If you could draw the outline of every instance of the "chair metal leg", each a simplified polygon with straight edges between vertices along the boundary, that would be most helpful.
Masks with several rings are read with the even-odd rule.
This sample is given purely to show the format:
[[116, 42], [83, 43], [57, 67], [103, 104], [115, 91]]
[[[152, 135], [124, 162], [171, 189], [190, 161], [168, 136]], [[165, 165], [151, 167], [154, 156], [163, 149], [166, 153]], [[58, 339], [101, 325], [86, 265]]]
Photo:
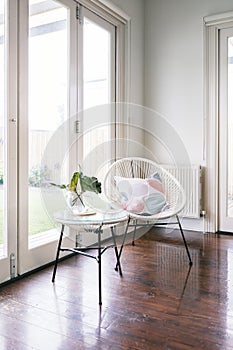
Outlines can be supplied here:
[[[123, 239], [118, 255], [119, 263], [120, 261], [120, 259], [124, 245], [126, 237], [127, 234], [130, 221], [130, 217], [129, 216], [125, 230], [124, 237], [123, 235]], [[115, 270], [118, 271], [118, 260], [115, 267]]]
[[183, 240], [185, 246], [189, 261], [189, 265], [191, 266], [192, 265], [192, 261], [190, 253], [188, 247], [183, 231], [178, 215], [176, 215], [177, 220], [180, 230]]
[[132, 245], [135, 246], [135, 239], [136, 233], [137, 221], [138, 221], [136, 218], [134, 225], [134, 231], [133, 236]]
[[64, 224], [62, 224], [62, 225], [59, 241], [57, 249], [56, 257], [53, 273], [52, 278], [52, 282], [56, 281], [55, 280], [55, 279], [57, 268], [59, 258], [60, 250], [62, 242], [64, 230]]

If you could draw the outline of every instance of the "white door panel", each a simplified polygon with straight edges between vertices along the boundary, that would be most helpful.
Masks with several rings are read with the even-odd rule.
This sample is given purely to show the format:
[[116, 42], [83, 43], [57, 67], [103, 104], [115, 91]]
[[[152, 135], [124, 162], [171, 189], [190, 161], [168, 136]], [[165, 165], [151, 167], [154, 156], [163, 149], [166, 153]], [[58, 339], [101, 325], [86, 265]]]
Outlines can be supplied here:
[[233, 232], [233, 98], [232, 100], [233, 92], [233, 28], [220, 29], [220, 73], [219, 82], [220, 86], [219, 91], [219, 142], [220, 146], [219, 173], [219, 231]]
[[[69, 123], [69, 119], [77, 106], [75, 90], [70, 89], [70, 83], [77, 87], [75, 59], [76, 55], [75, 36], [77, 32], [77, 22], [75, 16], [75, 3], [68, 1], [58, 1], [49, 0], [42, 4], [36, 0], [21, 0], [19, 6], [19, 16], [25, 20], [20, 21], [19, 32], [20, 36], [19, 67], [20, 72], [19, 87], [19, 192], [20, 204], [18, 209], [19, 215], [19, 251], [19, 261], [18, 272], [21, 274], [54, 260], [57, 243], [57, 230], [52, 219], [47, 213], [46, 205], [40, 193], [47, 179], [53, 179], [54, 166], [49, 161], [45, 164], [42, 162], [47, 145], [55, 131], [64, 123]], [[66, 147], [66, 140], [62, 140], [61, 146]], [[60, 151], [56, 148], [55, 153]]]

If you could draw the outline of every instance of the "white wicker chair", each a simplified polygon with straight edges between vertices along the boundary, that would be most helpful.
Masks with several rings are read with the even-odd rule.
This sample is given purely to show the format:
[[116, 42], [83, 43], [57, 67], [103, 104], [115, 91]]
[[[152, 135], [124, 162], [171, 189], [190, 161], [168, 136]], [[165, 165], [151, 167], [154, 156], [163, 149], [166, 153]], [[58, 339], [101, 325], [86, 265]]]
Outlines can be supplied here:
[[[118, 176], [126, 178], [137, 178], [144, 179], [149, 178], [153, 173], [158, 173], [161, 179], [164, 192], [168, 205], [167, 209], [151, 215], [145, 215], [128, 212], [129, 218], [128, 226], [134, 226], [134, 234], [132, 243], [134, 246], [134, 240], [137, 227], [158, 225], [177, 224], [180, 230], [181, 234], [188, 257], [190, 266], [192, 262], [188, 247], [180, 221], [178, 215], [184, 207], [186, 201], [186, 197], [182, 187], [175, 177], [155, 162], [147, 159], [136, 157], [132, 157], [130, 158], [125, 158], [118, 160], [111, 165], [105, 176], [103, 186], [104, 194], [110, 203], [117, 208], [122, 205], [122, 197], [117, 188], [116, 177]], [[163, 222], [160, 221], [171, 218], [173, 216], [175, 220]], [[122, 252], [123, 245], [122, 244], [121, 250]]]

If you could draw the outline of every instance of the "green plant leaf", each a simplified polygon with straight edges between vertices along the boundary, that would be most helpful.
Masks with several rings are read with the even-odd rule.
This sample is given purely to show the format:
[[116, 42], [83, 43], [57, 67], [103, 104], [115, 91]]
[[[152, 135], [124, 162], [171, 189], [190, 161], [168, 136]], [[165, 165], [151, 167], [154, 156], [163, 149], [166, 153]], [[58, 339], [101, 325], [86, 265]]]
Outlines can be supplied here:
[[82, 192], [90, 191], [93, 192], [97, 193], [101, 193], [101, 184], [96, 177], [92, 177], [84, 176], [81, 172], [80, 177], [80, 184]]
[[67, 188], [67, 185], [64, 184], [58, 185], [54, 183], [51, 183], [50, 181], [50, 185], [63, 189]]
[[[77, 188], [78, 183], [80, 182], [80, 186], [81, 190], [82, 193], [88, 191], [94, 192], [97, 193], [101, 193], [101, 184], [96, 177], [91, 177], [84, 175], [83, 174], [80, 169], [79, 173], [78, 171], [73, 173], [70, 183], [67, 185], [61, 184], [63, 185], [58, 185], [54, 183], [49, 183], [52, 185], [62, 189], [68, 189], [76, 193], [80, 196], [80, 193], [78, 193]], [[80, 165], [79, 168], [81, 169]]]

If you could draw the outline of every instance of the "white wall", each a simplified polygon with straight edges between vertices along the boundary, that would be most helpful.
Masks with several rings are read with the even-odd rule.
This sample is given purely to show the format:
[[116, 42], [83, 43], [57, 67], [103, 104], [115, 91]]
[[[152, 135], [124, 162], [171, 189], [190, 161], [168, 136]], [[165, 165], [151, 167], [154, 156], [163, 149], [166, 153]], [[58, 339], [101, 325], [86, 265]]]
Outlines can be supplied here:
[[204, 80], [205, 76], [204, 57], [204, 32], [203, 17], [210, 15], [227, 11], [233, 10], [233, 0], [145, 0], [145, 87], [144, 104], [162, 114], [176, 130], [180, 136], [189, 154], [192, 163], [205, 165], [204, 146]]
[[204, 32], [203, 17], [217, 13], [233, 10], [233, 0], [113, 0], [108, 0], [128, 14], [131, 19], [131, 87], [130, 102], [151, 108], [166, 118], [169, 123], [181, 139], [189, 155], [191, 163], [205, 165], [205, 132], [204, 128], [205, 120], [204, 89]]
[[[188, 153], [191, 163], [206, 166], [205, 143], [205, 39], [205, 30], [203, 22], [203, 17], [233, 10], [233, 0], [116, 0], [109, 0], [126, 12], [132, 19], [131, 68], [131, 102], [143, 105], [157, 112], [154, 118], [147, 118], [152, 132], [158, 131], [158, 116], [162, 115], [170, 127], [160, 128], [158, 132], [162, 139], [167, 140], [173, 132], [183, 143], [184, 148]], [[152, 148], [157, 159], [162, 162], [167, 158], [165, 153], [166, 143], [157, 144], [145, 139], [145, 144]], [[196, 230], [202, 229], [202, 222], [196, 220]], [[187, 228], [195, 229], [193, 222]], [[177, 143], [173, 140], [175, 151]], [[165, 145], [161, 153], [161, 146]], [[183, 159], [179, 159], [180, 164]]]

